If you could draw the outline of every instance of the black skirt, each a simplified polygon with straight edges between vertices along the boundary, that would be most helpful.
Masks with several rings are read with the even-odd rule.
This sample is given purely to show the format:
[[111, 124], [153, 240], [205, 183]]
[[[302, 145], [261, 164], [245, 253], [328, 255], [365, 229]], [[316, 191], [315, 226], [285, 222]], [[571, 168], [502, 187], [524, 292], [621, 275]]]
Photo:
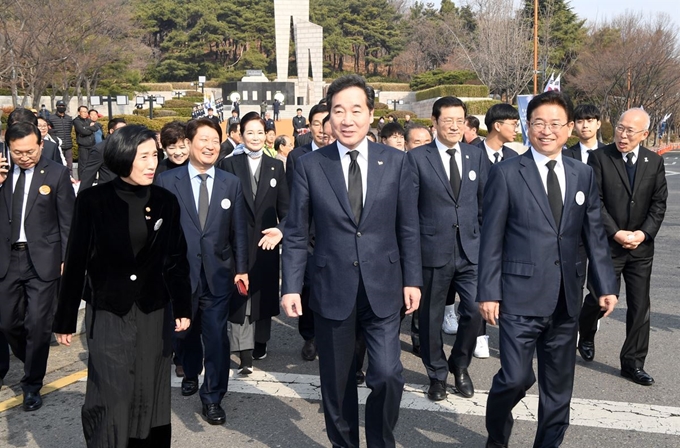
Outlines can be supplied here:
[[151, 429], [169, 425], [171, 416], [171, 400], [170, 377], [172, 320], [167, 310], [163, 309], [144, 314], [135, 304], [126, 315], [121, 316], [102, 310], [95, 310], [88, 304], [86, 311], [89, 356], [88, 365], [88, 376], [85, 402], [82, 408], [83, 431], [88, 448], [126, 448], [130, 438], [145, 439], [154, 434]]

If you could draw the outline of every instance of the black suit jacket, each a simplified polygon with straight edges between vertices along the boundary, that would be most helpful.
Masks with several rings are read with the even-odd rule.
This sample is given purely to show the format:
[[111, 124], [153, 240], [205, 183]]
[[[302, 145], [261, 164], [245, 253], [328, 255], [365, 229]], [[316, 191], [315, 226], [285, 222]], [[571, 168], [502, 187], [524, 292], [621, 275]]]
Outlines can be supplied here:
[[[510, 158], [518, 155], [518, 153], [504, 144], [501, 149], [502, 155], [502, 162]], [[490, 169], [494, 163], [489, 159], [486, 151], [486, 147], [484, 141], [480, 139], [481, 140], [474, 145], [478, 147], [483, 150], [482, 151], [485, 159], [487, 163], [487, 169]]]
[[295, 165], [299, 158], [305, 154], [312, 152], [312, 146], [310, 142], [309, 144], [301, 146], [295, 148], [288, 154], [286, 162], [286, 178], [289, 191], [291, 191], [292, 187], [295, 170]]
[[[77, 310], [82, 297], [96, 309], [106, 310], [119, 315], [127, 314], [135, 302], [142, 312], [148, 313], [163, 308], [171, 300], [174, 318], [191, 317], [191, 296], [186, 242], [180, 224], [181, 211], [176, 197], [161, 187], [152, 184], [147, 209], [147, 242], [135, 257], [130, 240], [127, 204], [116, 192], [112, 182], [79, 193], [75, 209], [71, 238], [69, 242], [58, 305], [53, 328], [56, 333], [69, 334], [76, 330]], [[86, 284], [91, 288], [91, 295], [83, 297], [83, 290]]]
[[[602, 203], [602, 217], [613, 257], [620, 256], [630, 253], [635, 257], [652, 257], [654, 252], [654, 241], [665, 215], [668, 192], [663, 158], [655, 153], [641, 146], [636, 163], [636, 170], [633, 188], [631, 189], [623, 157], [614, 143], [590, 153], [588, 165], [593, 168], [599, 189]], [[648, 237], [634, 250], [625, 249], [612, 239], [618, 230], [643, 231]]]
[[[582, 161], [581, 154], [581, 150], [580, 143], [576, 143], [576, 144], [563, 150], [562, 154], [565, 156], [573, 158]], [[598, 141], [598, 144], [597, 149], [601, 148], [605, 146], [602, 142]]]
[[[24, 225], [28, 246], [28, 250], [34, 269], [43, 282], [59, 279], [61, 264], [65, 257], [75, 198], [68, 169], [60, 163], [57, 163], [42, 156], [35, 167], [26, 202]], [[14, 169], [10, 169], [7, 178], [0, 188], [0, 213], [5, 213], [6, 219], [0, 219], [0, 245], [2, 249], [0, 259], [0, 278], [7, 276], [11, 246], [11, 227]]]
[[[249, 264], [248, 268], [251, 303], [251, 319], [256, 320], [277, 315], [280, 311], [279, 302], [279, 250], [264, 250], [257, 246], [262, 236], [262, 231], [269, 228], [276, 227], [283, 232], [285, 221], [289, 206], [289, 196], [283, 164], [281, 161], [262, 155], [258, 186], [254, 198], [250, 179], [251, 175], [246, 153], [226, 158], [219, 164], [220, 168], [238, 177], [241, 182], [246, 211], [249, 247], [248, 254]], [[236, 295], [230, 302], [230, 321], [243, 324], [246, 314], [246, 297]]]
[[61, 153], [58, 145], [53, 142], [48, 140], [44, 140], [43, 143], [42, 156], [59, 164], [63, 166], [63, 162], [61, 157]]
[[[103, 184], [109, 182], [118, 176], [105, 165], [103, 156], [108, 140], [107, 139], [95, 145], [90, 151], [88, 159], [83, 171], [79, 188], [79, 192], [92, 186], [96, 179], [97, 184]], [[97, 173], [99, 173], [99, 178], [97, 179]]]
[[221, 143], [219, 157], [218, 155], [218, 160], [222, 160], [223, 159], [233, 152], [234, 148], [234, 146], [230, 140], [226, 139], [225, 141]]

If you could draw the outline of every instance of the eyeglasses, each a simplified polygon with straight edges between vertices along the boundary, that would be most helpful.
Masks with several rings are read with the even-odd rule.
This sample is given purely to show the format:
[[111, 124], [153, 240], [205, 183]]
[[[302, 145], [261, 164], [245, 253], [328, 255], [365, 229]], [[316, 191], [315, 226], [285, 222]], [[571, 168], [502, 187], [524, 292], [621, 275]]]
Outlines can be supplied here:
[[625, 128], [624, 126], [618, 125], [615, 127], [615, 131], [621, 134], [625, 134], [626, 136], [630, 138], [638, 134], [646, 131], [646, 129], [636, 131], [630, 128]]
[[37, 153], [38, 149], [32, 149], [34, 150], [24, 151], [13, 151], [15, 150], [10, 151], [13, 156], [17, 158], [28, 157], [32, 157]]
[[459, 127], [464, 125], [466, 120], [462, 119], [455, 120], [451, 118], [443, 118], [437, 121], [441, 123], [441, 124], [449, 126], [453, 124], [454, 123]]
[[551, 132], [556, 133], [561, 129], [569, 123], [559, 124], [561, 123], [551, 123], [549, 124], [542, 121], [530, 122], [530, 127], [535, 131], [539, 132], [549, 128]]

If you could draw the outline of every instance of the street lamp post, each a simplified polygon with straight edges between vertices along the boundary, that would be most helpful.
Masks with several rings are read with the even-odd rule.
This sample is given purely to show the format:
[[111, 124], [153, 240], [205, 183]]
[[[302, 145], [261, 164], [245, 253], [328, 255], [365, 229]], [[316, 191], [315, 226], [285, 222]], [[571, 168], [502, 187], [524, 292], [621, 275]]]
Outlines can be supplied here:
[[197, 84], [201, 89], [202, 94], [204, 95], [204, 88], [206, 81], [206, 77], [204, 76], [199, 76], [198, 79], [198, 84]]
[[404, 100], [402, 99], [398, 100], [387, 100], [387, 104], [390, 105], [390, 104], [393, 105], [393, 110], [396, 111], [397, 109], [397, 104], [403, 105], [404, 104]]
[[107, 102], [108, 116], [110, 120], [112, 117], [112, 103], [116, 102], [115, 103], [119, 105], [127, 105], [129, 104], [127, 95], [118, 95], [114, 96], [90, 96], [90, 104], [93, 106], [98, 106]]
[[149, 102], [149, 118], [153, 120], [153, 104], [156, 103], [162, 106], [164, 103], [164, 97], [159, 95], [150, 95], [146, 96], [136, 96], [136, 108], [141, 109], [146, 102]]
[[178, 90], [173, 92], [173, 95], [177, 97], [178, 101], [179, 100], [186, 95], [186, 92], [184, 91], [180, 91]]

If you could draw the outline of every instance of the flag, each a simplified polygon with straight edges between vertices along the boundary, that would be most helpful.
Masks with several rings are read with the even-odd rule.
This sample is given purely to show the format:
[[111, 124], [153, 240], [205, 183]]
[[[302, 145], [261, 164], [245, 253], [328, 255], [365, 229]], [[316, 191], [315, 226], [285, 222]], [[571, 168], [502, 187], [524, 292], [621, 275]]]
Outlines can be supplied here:
[[559, 92], [561, 90], [560, 85], [561, 74], [558, 74], [557, 78], [552, 77], [555, 74], [552, 74], [548, 82], [545, 87], [544, 92], [553, 91], [557, 91]]
[[517, 99], [517, 103], [519, 111], [521, 127], [523, 136], [523, 141], [525, 146], [529, 146], [528, 133], [527, 112], [527, 108], [530, 101], [533, 97], [533, 95], [518, 95]]
[[552, 88], [551, 87], [554, 82], [554, 71], [551, 75], [544, 88], [544, 92], [546, 92], [552, 90]]

